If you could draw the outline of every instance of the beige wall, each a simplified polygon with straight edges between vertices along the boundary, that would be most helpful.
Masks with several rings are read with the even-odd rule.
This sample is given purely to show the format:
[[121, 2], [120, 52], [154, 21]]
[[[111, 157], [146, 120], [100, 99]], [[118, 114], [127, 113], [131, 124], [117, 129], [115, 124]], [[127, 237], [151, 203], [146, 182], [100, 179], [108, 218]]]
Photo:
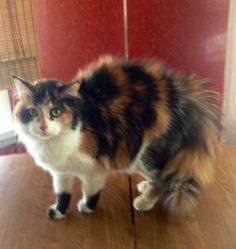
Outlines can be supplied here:
[[226, 60], [225, 77], [224, 92], [223, 115], [223, 129], [224, 127], [223, 135], [223, 139], [222, 137], [223, 142], [232, 143], [236, 144], [236, 0], [231, 0], [230, 4], [230, 8], [228, 28], [228, 38], [227, 51]]

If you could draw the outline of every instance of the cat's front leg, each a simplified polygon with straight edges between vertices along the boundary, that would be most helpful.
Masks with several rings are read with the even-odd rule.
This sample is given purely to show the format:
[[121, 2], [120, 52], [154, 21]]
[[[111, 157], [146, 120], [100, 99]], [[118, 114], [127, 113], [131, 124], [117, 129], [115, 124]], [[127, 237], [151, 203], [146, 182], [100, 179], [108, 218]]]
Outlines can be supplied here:
[[74, 177], [70, 175], [64, 174], [57, 172], [51, 172], [51, 174], [53, 178], [53, 185], [54, 191], [56, 195], [56, 203], [50, 206], [49, 209], [48, 214], [49, 218], [53, 220], [65, 218], [68, 210], [71, 198], [71, 193], [73, 185], [73, 179]]
[[106, 175], [102, 173], [88, 175], [81, 177], [82, 187], [83, 196], [81, 200], [78, 201], [77, 207], [80, 213], [89, 213], [93, 212], [97, 205], [100, 194], [101, 191], [104, 186], [106, 179]]

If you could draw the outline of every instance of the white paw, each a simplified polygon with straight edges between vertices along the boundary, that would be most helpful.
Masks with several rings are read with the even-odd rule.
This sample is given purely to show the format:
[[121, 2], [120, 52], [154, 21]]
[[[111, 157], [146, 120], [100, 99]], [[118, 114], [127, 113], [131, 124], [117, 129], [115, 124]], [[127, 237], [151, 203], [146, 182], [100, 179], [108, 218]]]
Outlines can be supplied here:
[[86, 201], [83, 199], [81, 199], [77, 204], [78, 211], [82, 213], [92, 213], [93, 211], [93, 210], [88, 208], [86, 204]]
[[147, 198], [147, 197], [143, 195], [139, 195], [141, 196], [136, 197], [133, 202], [133, 206], [136, 210], [141, 211], [146, 211], [150, 210], [154, 207], [157, 202], [159, 198], [159, 196], [158, 196], [151, 198]]
[[140, 182], [137, 184], [137, 190], [141, 193], [143, 193], [149, 184], [150, 183], [146, 180], [144, 180]]
[[48, 214], [49, 218], [53, 220], [58, 219], [62, 219], [66, 217], [66, 214], [62, 214], [61, 211], [60, 211], [56, 208], [56, 204], [52, 204], [54, 205], [51, 205], [48, 211]]

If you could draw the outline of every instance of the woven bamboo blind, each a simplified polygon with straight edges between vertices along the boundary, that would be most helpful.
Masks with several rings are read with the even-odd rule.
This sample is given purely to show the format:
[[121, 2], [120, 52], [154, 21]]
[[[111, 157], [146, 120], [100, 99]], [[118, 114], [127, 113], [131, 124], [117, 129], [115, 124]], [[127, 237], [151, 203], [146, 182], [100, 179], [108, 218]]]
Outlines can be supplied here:
[[16, 74], [31, 81], [39, 77], [39, 74], [37, 62], [37, 58], [38, 52], [35, 33], [34, 22], [32, 6], [32, 0], [0, 0], [0, 89], [9, 89], [12, 87], [13, 83], [11, 78], [11, 74]]

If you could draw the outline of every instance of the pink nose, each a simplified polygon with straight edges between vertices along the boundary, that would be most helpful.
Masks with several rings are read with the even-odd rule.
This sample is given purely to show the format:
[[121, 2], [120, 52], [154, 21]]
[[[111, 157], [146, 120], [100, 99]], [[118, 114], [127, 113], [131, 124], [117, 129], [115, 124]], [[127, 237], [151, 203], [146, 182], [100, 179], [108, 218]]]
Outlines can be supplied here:
[[48, 127], [46, 123], [41, 123], [40, 128], [39, 126], [40, 130], [41, 130], [45, 133], [47, 131]]

